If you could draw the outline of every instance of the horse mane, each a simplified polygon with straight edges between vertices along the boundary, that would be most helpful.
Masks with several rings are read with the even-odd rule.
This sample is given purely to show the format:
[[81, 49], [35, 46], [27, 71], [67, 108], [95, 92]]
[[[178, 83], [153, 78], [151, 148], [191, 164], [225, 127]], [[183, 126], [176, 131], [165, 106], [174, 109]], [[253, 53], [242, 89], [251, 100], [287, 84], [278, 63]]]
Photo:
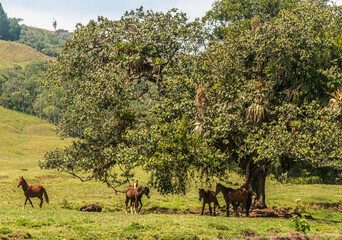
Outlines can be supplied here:
[[226, 187], [220, 183], [216, 184], [219, 185], [224, 189], [227, 191], [231, 191], [235, 189], [228, 187]]

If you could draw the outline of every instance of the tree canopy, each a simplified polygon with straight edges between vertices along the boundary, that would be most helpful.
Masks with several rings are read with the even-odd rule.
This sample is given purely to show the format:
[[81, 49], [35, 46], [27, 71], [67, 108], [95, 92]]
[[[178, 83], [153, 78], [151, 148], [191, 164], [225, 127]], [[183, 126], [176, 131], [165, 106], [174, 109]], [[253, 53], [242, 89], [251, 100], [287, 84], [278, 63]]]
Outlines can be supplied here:
[[[189, 179], [196, 178], [209, 182], [215, 177], [224, 177], [230, 164], [236, 164], [249, 180], [256, 195], [257, 207], [265, 207], [265, 180], [269, 173], [279, 174], [287, 171], [294, 166], [300, 166], [323, 178], [335, 180], [341, 172], [341, 90], [342, 84], [341, 66], [341, 7], [327, 5], [317, 1], [276, 1], [272, 3], [293, 4], [289, 8], [281, 7], [269, 18], [261, 18], [254, 9], [266, 9], [268, 1], [251, 1], [254, 7], [242, 19], [250, 18], [250, 27], [236, 26], [234, 33], [225, 35], [222, 41], [214, 41], [203, 47], [205, 37], [200, 30], [203, 26], [198, 22], [188, 22], [185, 14], [172, 10], [166, 13], [144, 12], [142, 8], [125, 14], [118, 22], [102, 18], [91, 22], [86, 26], [79, 25], [72, 40], [68, 41], [50, 74], [50, 82], [66, 90], [65, 115], [61, 128], [63, 134], [78, 134], [79, 138], [72, 146], [47, 153], [41, 166], [68, 172], [84, 181], [96, 178], [114, 187], [130, 180], [132, 167], [140, 166], [151, 173], [151, 183], [162, 193], [185, 193]], [[213, 14], [218, 13], [214, 5]], [[238, 13], [244, 14], [239, 7]]]

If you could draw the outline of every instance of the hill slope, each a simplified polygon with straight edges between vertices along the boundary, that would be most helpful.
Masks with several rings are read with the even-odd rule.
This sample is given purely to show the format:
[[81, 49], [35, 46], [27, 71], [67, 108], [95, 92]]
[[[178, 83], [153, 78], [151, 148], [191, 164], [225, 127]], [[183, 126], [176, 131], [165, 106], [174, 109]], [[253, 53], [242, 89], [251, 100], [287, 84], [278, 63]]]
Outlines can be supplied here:
[[39, 52], [32, 48], [20, 43], [0, 40], [0, 69], [2, 69], [10, 66], [15, 64], [19, 65], [23, 67], [30, 63], [34, 61], [52, 61], [54, 58], [45, 55]]
[[54, 126], [45, 121], [39, 119], [39, 118], [0, 107], [0, 170], [12, 169], [11, 170], [24, 168], [32, 168], [39, 169], [37, 162], [42, 158], [45, 152], [56, 147], [60, 147], [71, 142], [68, 140], [63, 141], [55, 135]]

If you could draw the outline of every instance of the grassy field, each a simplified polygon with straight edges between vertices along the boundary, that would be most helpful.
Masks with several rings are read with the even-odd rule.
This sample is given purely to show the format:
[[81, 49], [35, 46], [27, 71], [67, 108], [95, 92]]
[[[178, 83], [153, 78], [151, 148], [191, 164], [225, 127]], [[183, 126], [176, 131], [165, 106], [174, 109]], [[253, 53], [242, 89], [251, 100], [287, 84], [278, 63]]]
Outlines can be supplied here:
[[[41, 170], [38, 165], [38, 161], [42, 159], [44, 153], [50, 149], [70, 144], [70, 139], [62, 140], [55, 136], [54, 127], [45, 122], [33, 117], [8, 110], [0, 108], [0, 239], [220, 239], [243, 238], [248, 235], [262, 237], [274, 235], [285, 237], [294, 231], [291, 220], [287, 218], [233, 217], [228, 218], [224, 217], [224, 210], [220, 208], [218, 217], [212, 217], [208, 215], [200, 216], [201, 204], [198, 199], [198, 186], [191, 186], [189, 192], [184, 196], [162, 196], [152, 188], [150, 200], [143, 196], [143, 210], [141, 214], [133, 215], [125, 213], [124, 197], [121, 193], [117, 195], [103, 184], [95, 181], [83, 183], [67, 174], [54, 171]], [[342, 239], [342, 216], [341, 212], [342, 186], [322, 185], [302, 185], [282, 184], [268, 179], [266, 189], [268, 207], [276, 209], [283, 208], [289, 211], [295, 207], [297, 199], [301, 199], [305, 203], [313, 202], [312, 206], [305, 204], [305, 212], [315, 219], [309, 220], [310, 230], [307, 236], [315, 236], [319, 239]], [[38, 208], [39, 200], [33, 199], [34, 209], [29, 205], [22, 209], [25, 198], [22, 189], [16, 187], [18, 176], [24, 175], [30, 184], [41, 184], [46, 188], [51, 204], [44, 203], [42, 209]], [[101, 204], [104, 212], [98, 213], [79, 212], [78, 208], [91, 203]], [[236, 187], [243, 181], [236, 173], [229, 173], [227, 186]], [[137, 169], [137, 174], [140, 186], [146, 185], [148, 180], [147, 174]], [[225, 205], [221, 193], [218, 198], [221, 206]], [[339, 209], [335, 206], [340, 202]]]
[[15, 64], [20, 66], [23, 67], [32, 62], [37, 61], [50, 61], [54, 59], [41, 53], [32, 48], [20, 43], [0, 40], [0, 69], [4, 69], [4, 68], [12, 66]]

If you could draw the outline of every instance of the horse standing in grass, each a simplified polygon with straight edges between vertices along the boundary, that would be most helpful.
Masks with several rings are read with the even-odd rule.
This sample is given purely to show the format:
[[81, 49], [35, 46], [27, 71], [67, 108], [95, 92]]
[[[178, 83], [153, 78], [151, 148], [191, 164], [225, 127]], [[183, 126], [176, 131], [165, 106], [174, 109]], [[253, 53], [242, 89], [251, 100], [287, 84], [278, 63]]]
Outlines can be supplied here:
[[[141, 199], [144, 194], [149, 198], [150, 198], [150, 189], [147, 187], [140, 187], [136, 188], [132, 187], [128, 187], [126, 191], [126, 198], [125, 202], [126, 206], [126, 214], [127, 212], [127, 208], [129, 200], [131, 200], [131, 212], [133, 215], [133, 205], [135, 206], [135, 210], [134, 212], [136, 215], [137, 211], [140, 212], [142, 205]], [[140, 206], [139, 210], [138, 210], [139, 204], [140, 202]]]
[[201, 214], [202, 216], [204, 211], [205, 205], [206, 204], [210, 205], [209, 206], [210, 215], [212, 215], [211, 201], [212, 202], [214, 202], [214, 216], [216, 216], [216, 211], [215, 213], [216, 205], [220, 208], [220, 206], [217, 200], [216, 195], [213, 191], [201, 189], [199, 189], [199, 200], [201, 201], [203, 198], [203, 205]]
[[39, 185], [32, 186], [28, 184], [26, 180], [21, 176], [18, 181], [17, 187], [23, 186], [22, 187], [25, 197], [26, 197], [23, 209], [25, 208], [28, 199], [32, 207], [34, 207], [32, 203], [30, 198], [32, 197], [36, 197], [40, 199], [41, 200], [40, 204], [40, 208], [42, 207], [43, 203], [43, 194], [45, 199], [45, 200], [48, 204], [49, 203], [49, 199], [45, 188], [43, 186]]
[[227, 212], [227, 218], [229, 215], [229, 207], [231, 203], [235, 212], [236, 218], [238, 215], [237, 209], [241, 202], [246, 209], [246, 216], [249, 216], [249, 211], [251, 204], [251, 193], [245, 189], [243, 188], [236, 189], [228, 188], [219, 183], [216, 186], [216, 195], [221, 192], [223, 193], [224, 198], [226, 202]]

